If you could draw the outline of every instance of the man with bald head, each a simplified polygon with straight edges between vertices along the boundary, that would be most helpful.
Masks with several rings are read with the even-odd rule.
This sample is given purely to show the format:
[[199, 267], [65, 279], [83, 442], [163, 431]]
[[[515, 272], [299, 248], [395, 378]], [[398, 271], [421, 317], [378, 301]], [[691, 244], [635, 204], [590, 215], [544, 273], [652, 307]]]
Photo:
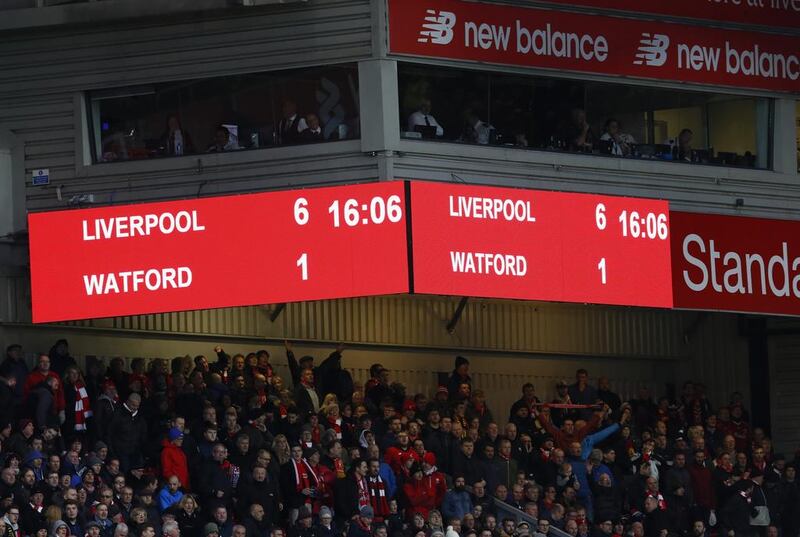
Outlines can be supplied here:
[[139, 410], [141, 402], [141, 396], [134, 392], [129, 395], [125, 403], [116, 408], [108, 428], [108, 437], [115, 455], [119, 458], [121, 470], [126, 473], [131, 468], [143, 464], [142, 453], [147, 435], [146, 422]]

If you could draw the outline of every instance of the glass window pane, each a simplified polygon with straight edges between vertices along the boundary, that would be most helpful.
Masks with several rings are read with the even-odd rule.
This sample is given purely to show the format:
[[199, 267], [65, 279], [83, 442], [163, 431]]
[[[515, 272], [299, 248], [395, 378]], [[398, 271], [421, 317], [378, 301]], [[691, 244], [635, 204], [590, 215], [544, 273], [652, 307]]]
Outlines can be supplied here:
[[272, 73], [260, 73], [91, 92], [88, 96], [95, 162], [106, 162], [253, 149], [265, 147], [331, 141], [359, 137], [357, 71], [355, 64]]
[[[649, 86], [590, 82], [436, 67], [400, 64], [398, 68], [400, 88], [402, 131], [403, 137], [490, 144], [553, 151], [578, 151], [593, 155], [737, 166], [768, 168], [770, 164], [771, 101], [767, 99], [665, 89]], [[489, 134], [482, 137], [475, 135], [474, 122], [488, 129]], [[436, 130], [430, 129], [421, 118], [429, 123], [436, 118]], [[420, 102], [431, 106], [420, 113]]]
[[800, 100], [796, 104], [796, 141], [797, 161], [798, 171], [800, 171]]

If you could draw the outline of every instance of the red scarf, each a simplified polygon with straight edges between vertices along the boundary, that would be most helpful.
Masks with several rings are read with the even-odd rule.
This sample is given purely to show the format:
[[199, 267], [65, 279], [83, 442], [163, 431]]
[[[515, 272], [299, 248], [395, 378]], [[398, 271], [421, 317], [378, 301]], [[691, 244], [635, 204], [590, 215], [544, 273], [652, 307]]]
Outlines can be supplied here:
[[344, 464], [341, 458], [337, 458], [333, 460], [334, 464], [334, 470], [336, 474], [337, 479], [341, 479], [346, 477], [346, 473], [345, 469]]
[[342, 418], [336, 418], [328, 417], [327, 419], [329, 427], [327, 428], [335, 430], [336, 439], [341, 440], [342, 438]]
[[369, 488], [365, 478], [358, 479], [354, 475], [354, 479], [356, 479], [358, 490], [358, 506], [360, 510], [363, 507], [371, 505]]
[[386, 491], [385, 484], [380, 475], [373, 477], [371, 476], [367, 478], [371, 505], [374, 511], [375, 521], [380, 522], [389, 514], [389, 507], [386, 495]]
[[[316, 486], [318, 480], [316, 475], [308, 464], [304, 458], [299, 463], [293, 459], [291, 459], [295, 475], [296, 485], [296, 492], [300, 493], [307, 488], [312, 488]], [[311, 504], [311, 497], [305, 496], [304, 503]]]
[[85, 386], [79, 379], [74, 386], [75, 391], [74, 412], [74, 430], [79, 431], [86, 431], [86, 422], [93, 414], [88, 394]]

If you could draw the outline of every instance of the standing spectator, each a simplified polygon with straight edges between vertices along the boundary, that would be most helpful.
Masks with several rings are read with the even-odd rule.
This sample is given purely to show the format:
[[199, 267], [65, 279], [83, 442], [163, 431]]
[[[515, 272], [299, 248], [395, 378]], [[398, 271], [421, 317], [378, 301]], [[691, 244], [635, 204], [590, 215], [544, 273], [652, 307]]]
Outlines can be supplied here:
[[110, 442], [107, 431], [116, 408], [119, 403], [119, 398], [116, 386], [112, 380], [108, 379], [101, 383], [101, 392], [95, 405], [95, 438], [106, 442]]
[[[587, 370], [582, 368], [577, 370], [575, 375], [576, 381], [573, 385], [569, 386], [568, 393], [573, 404], [592, 405], [597, 403], [598, 397], [597, 390], [588, 383], [588, 374]], [[581, 419], [587, 420], [591, 418], [592, 414], [592, 409], [581, 409], [579, 412]]]
[[238, 484], [238, 475], [239, 469], [230, 463], [227, 459], [228, 451], [223, 443], [215, 443], [211, 451], [212, 457], [203, 463], [196, 488], [200, 495], [204, 506], [210, 506], [214, 502], [225, 503], [230, 500], [232, 491], [235, 484], [234, 479]]
[[190, 490], [190, 479], [187, 458], [182, 448], [184, 438], [184, 434], [178, 427], [173, 427], [167, 432], [167, 437], [162, 442], [161, 463], [162, 475], [165, 479], [169, 479], [175, 475], [186, 490]]
[[52, 427], [57, 428], [59, 425], [59, 418], [56, 406], [56, 395], [60, 389], [60, 382], [58, 378], [54, 376], [49, 376], [42, 382], [31, 390], [28, 396], [29, 413], [32, 417], [37, 430], [41, 430]]
[[366, 460], [358, 458], [353, 461], [349, 475], [336, 481], [334, 488], [335, 507], [334, 512], [337, 518], [337, 525], [343, 528], [345, 523], [355, 518], [363, 507], [371, 507], [369, 488], [366, 478], [368, 471], [368, 464]]
[[611, 390], [609, 378], [605, 376], [601, 376], [598, 380], [597, 398], [609, 407], [615, 416], [622, 405], [619, 395], [612, 391]]
[[289, 512], [289, 517], [292, 524], [297, 518], [299, 510], [303, 505], [311, 505], [318, 486], [318, 476], [310, 467], [303, 455], [302, 445], [296, 444], [291, 447], [291, 459], [281, 467], [281, 490], [284, 503]]
[[242, 519], [246, 517], [248, 513], [250, 505], [257, 503], [261, 504], [264, 508], [270, 520], [275, 524], [279, 524], [279, 502], [281, 497], [278, 485], [275, 480], [271, 478], [266, 468], [260, 465], [256, 465], [252, 470], [251, 479], [244, 479], [240, 480], [237, 490], [237, 507]]
[[27, 377], [25, 383], [23, 391], [24, 397], [28, 397], [33, 388], [37, 387], [48, 378], [54, 378], [59, 381], [57, 391], [55, 392], [56, 404], [56, 412], [59, 413], [64, 410], [64, 399], [63, 392], [61, 388], [61, 377], [56, 373], [50, 369], [50, 356], [42, 354], [38, 357], [37, 364], [37, 368], [32, 371]]
[[429, 511], [437, 507], [436, 500], [437, 492], [433, 487], [434, 483], [431, 479], [427, 479], [424, 474], [423, 469], [419, 464], [414, 464], [410, 470], [411, 480], [404, 485], [403, 489], [409, 505], [405, 512], [407, 517], [410, 521], [415, 514], [420, 514], [424, 519], [428, 518]]
[[135, 393], [131, 393], [124, 404], [116, 408], [108, 429], [109, 440], [114, 453], [119, 459], [121, 471], [125, 472], [138, 465], [142, 464], [142, 455], [147, 437], [147, 428], [145, 420], [139, 410], [141, 403], [141, 396]]
[[63, 388], [65, 403], [65, 419], [62, 425], [62, 432], [66, 438], [70, 438], [74, 435], [85, 437], [89, 425], [89, 421], [93, 416], [91, 403], [85, 383], [81, 377], [79, 369], [74, 365], [68, 365], [63, 374], [64, 384]]
[[469, 493], [466, 490], [464, 476], [456, 474], [454, 481], [454, 485], [453, 489], [447, 492], [442, 503], [442, 513], [446, 520], [453, 518], [463, 519], [466, 514], [472, 512], [472, 504]]
[[0, 365], [0, 376], [7, 378], [14, 377], [16, 381], [16, 385], [14, 386], [14, 390], [19, 402], [21, 402], [24, 392], [24, 388], [29, 371], [28, 367], [24, 360], [22, 345], [16, 344], [10, 344], [6, 350], [6, 357]]
[[382, 522], [390, 515], [388, 501], [391, 497], [387, 484], [380, 474], [380, 468], [381, 462], [377, 459], [373, 458], [368, 461], [369, 471], [367, 478], [371, 504], [374, 514], [374, 520], [377, 522]]
[[307, 416], [312, 413], [315, 414], [319, 413], [321, 399], [315, 387], [315, 381], [313, 369], [303, 369], [300, 375], [300, 382], [295, 389], [294, 398], [301, 416]]
[[456, 356], [455, 361], [454, 369], [449, 378], [448, 381], [447, 387], [450, 399], [455, 399], [459, 391], [459, 386], [464, 383], [468, 384], [471, 389], [472, 381], [469, 372], [470, 364], [469, 360], [462, 356]]
[[50, 363], [52, 371], [61, 377], [63, 377], [68, 366], [78, 367], [74, 358], [70, 355], [68, 343], [66, 339], [59, 339], [52, 347], [49, 352]]

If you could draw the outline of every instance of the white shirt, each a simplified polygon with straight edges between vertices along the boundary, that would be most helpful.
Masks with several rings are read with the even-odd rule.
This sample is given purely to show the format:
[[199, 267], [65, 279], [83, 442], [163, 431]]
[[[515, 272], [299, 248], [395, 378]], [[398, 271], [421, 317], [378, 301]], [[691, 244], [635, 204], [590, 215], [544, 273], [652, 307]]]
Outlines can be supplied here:
[[479, 144], [485, 145], [489, 144], [491, 131], [493, 131], [494, 127], [487, 123], [482, 121], [478, 121], [473, 127], [476, 137], [475, 142]]
[[629, 150], [631, 145], [636, 143], [635, 139], [630, 135], [626, 133], [620, 133], [619, 136], [619, 142], [611, 136], [607, 131], [600, 138], [601, 141], [612, 141], [612, 154], [618, 156], [624, 156], [624, 152], [621, 147], [620, 143], [628, 145]]
[[440, 126], [434, 117], [430, 114], [425, 114], [420, 111], [416, 111], [409, 116], [408, 121], [408, 131], [415, 131], [415, 126], [432, 126], [436, 127], [436, 136], [443, 136], [443, 127]]
[[[283, 132], [284, 128], [289, 126], [297, 117], [296, 113], [291, 116], [292, 117], [282, 119], [280, 126], [281, 132]], [[309, 128], [304, 117], [300, 117], [297, 124], [297, 132], [299, 133]]]

